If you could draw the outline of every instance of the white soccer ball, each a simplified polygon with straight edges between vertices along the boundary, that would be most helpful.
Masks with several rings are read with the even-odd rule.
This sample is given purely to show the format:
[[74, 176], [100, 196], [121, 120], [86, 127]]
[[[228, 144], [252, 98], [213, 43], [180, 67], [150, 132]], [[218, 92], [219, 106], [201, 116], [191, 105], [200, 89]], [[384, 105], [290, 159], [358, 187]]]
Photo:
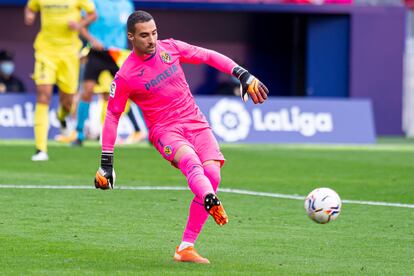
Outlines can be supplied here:
[[340, 198], [338, 194], [333, 190], [329, 188], [317, 188], [309, 193], [305, 200], [304, 206], [310, 219], [318, 223], [324, 224], [336, 219], [339, 215], [341, 211], [342, 203]]

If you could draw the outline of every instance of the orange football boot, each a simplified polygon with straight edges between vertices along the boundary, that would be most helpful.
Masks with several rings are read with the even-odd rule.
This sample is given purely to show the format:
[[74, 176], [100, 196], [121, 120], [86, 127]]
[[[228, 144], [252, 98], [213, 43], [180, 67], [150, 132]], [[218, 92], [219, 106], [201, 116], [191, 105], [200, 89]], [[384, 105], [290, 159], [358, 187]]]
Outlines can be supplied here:
[[227, 222], [228, 224], [228, 217], [220, 201], [215, 194], [209, 194], [205, 196], [204, 202], [204, 206], [206, 210], [213, 218], [217, 224], [221, 226], [226, 224]]
[[194, 248], [193, 246], [190, 246], [180, 251], [178, 251], [178, 247], [177, 245], [176, 250], [174, 256], [174, 261], [181, 262], [189, 262], [205, 264], [210, 264], [209, 260], [206, 258], [201, 257]]

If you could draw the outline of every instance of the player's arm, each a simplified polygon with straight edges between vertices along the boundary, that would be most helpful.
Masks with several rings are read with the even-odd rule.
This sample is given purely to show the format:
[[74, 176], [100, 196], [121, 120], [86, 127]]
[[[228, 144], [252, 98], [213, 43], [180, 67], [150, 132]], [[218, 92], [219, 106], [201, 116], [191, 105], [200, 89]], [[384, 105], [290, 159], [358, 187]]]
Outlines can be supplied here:
[[84, 27], [80, 29], [80, 35], [89, 43], [92, 48], [99, 51], [103, 51], [104, 50], [104, 46], [99, 40], [92, 36], [92, 35], [88, 30], [88, 28]]
[[88, 26], [91, 23], [97, 19], [97, 15], [94, 3], [92, 0], [78, 0], [77, 7], [81, 10], [85, 11], [85, 15], [83, 16], [82, 16], [81, 20], [77, 22], [75, 21], [70, 21], [69, 20], [68, 25], [70, 29], [75, 31], [79, 31], [83, 28]]
[[68, 22], [68, 25], [71, 30], [77, 31], [81, 31], [83, 27], [84, 28], [85, 28], [91, 23], [97, 19], [97, 14], [95, 10], [86, 13], [79, 22], [71, 21]]
[[195, 64], [204, 63], [209, 65], [227, 74], [231, 74], [239, 79], [241, 87], [241, 96], [243, 101], [247, 102], [249, 95], [255, 104], [264, 102], [267, 98], [268, 90], [266, 86], [245, 69], [238, 65], [232, 60], [226, 56], [215, 51], [191, 45], [181, 41], [177, 41], [173, 40], [173, 42], [180, 53], [182, 62]]
[[94, 180], [95, 187], [101, 189], [114, 189], [115, 173], [113, 164], [114, 160], [114, 146], [117, 135], [117, 129], [120, 117], [125, 108], [125, 106], [129, 96], [129, 89], [126, 81], [122, 78], [117, 76], [112, 83], [111, 87], [106, 116], [104, 122], [102, 133], [102, 146], [101, 163]]
[[37, 12], [39, 11], [39, 6], [38, 1], [34, 0], [30, 0], [25, 7], [24, 12], [24, 23], [29, 26], [33, 25], [34, 22], [37, 16]]
[[85, 28], [91, 23], [97, 19], [97, 14], [95, 10], [86, 13], [84, 17], [82, 17], [81, 21], [79, 23], [79, 29]]

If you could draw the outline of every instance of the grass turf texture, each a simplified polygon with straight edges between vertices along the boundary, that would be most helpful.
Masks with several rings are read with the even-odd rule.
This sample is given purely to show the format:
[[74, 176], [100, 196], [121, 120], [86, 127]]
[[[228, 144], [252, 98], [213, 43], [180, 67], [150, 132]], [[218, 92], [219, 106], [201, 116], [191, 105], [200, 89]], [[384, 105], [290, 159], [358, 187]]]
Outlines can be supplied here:
[[[188, 191], [74, 190], [0, 189], [0, 205], [2, 212], [0, 218], [0, 274], [48, 275], [98, 274], [193, 275], [217, 274], [318, 275], [414, 275], [414, 209], [390, 207], [344, 204], [342, 213], [338, 220], [327, 225], [317, 225], [307, 218], [301, 201], [222, 193], [220, 197], [230, 217], [229, 225], [218, 228], [210, 218], [197, 243], [197, 250], [213, 263], [208, 266], [172, 262], [173, 251], [180, 240], [192, 194]], [[252, 145], [248, 146], [226, 145], [222, 148], [227, 160], [222, 172], [222, 187], [267, 192], [305, 195], [316, 187], [327, 186], [336, 190], [343, 199], [414, 203], [414, 143], [398, 143], [394, 140], [385, 140], [378, 145], [369, 147]], [[31, 185], [92, 185], [92, 179], [99, 163], [100, 149], [93, 142], [80, 149], [51, 144], [49, 151], [50, 162], [34, 163], [29, 160], [34, 147], [26, 142], [4, 142], [0, 143], [0, 184]], [[186, 186], [184, 177], [159, 156], [154, 149], [146, 146], [117, 147], [115, 157], [118, 186]]]

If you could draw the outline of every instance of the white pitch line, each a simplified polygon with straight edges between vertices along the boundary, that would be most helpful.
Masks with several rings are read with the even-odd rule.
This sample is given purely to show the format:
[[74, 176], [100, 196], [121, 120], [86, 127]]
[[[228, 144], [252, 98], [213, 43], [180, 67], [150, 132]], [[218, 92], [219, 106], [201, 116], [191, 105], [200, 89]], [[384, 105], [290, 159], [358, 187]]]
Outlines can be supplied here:
[[[300, 200], [304, 200], [305, 198], [304, 196], [296, 195], [281, 194], [277, 193], [259, 192], [245, 190], [231, 189], [219, 189], [220, 192], [225, 192], [229, 193], [249, 195], [258, 196], [278, 198], [291, 199]], [[387, 202], [368, 201], [350, 200], [342, 200], [342, 203], [353, 204], [367, 205], [376, 206], [385, 206], [405, 208], [413, 208], [414, 210], [414, 204], [395, 203]]]
[[[96, 189], [92, 186], [81, 186], [59, 185], [22, 185], [4, 184], [0, 184], [0, 189], [40, 189], [71, 190], [87, 190]], [[305, 196], [274, 193], [264, 192], [260, 192], [245, 190], [224, 188], [219, 190], [220, 192], [247, 195], [267, 197], [300, 200], [304, 200]], [[352, 200], [342, 200], [343, 203], [350, 204], [354, 204], [376, 206], [396, 207], [403, 208], [410, 208], [414, 209], [414, 204], [395, 203], [389, 202], [366, 201]], [[176, 191], [184, 191], [188, 190], [188, 187], [178, 186], [119, 186], [115, 189], [126, 190], [146, 190], [144, 191], [153, 190]]]

